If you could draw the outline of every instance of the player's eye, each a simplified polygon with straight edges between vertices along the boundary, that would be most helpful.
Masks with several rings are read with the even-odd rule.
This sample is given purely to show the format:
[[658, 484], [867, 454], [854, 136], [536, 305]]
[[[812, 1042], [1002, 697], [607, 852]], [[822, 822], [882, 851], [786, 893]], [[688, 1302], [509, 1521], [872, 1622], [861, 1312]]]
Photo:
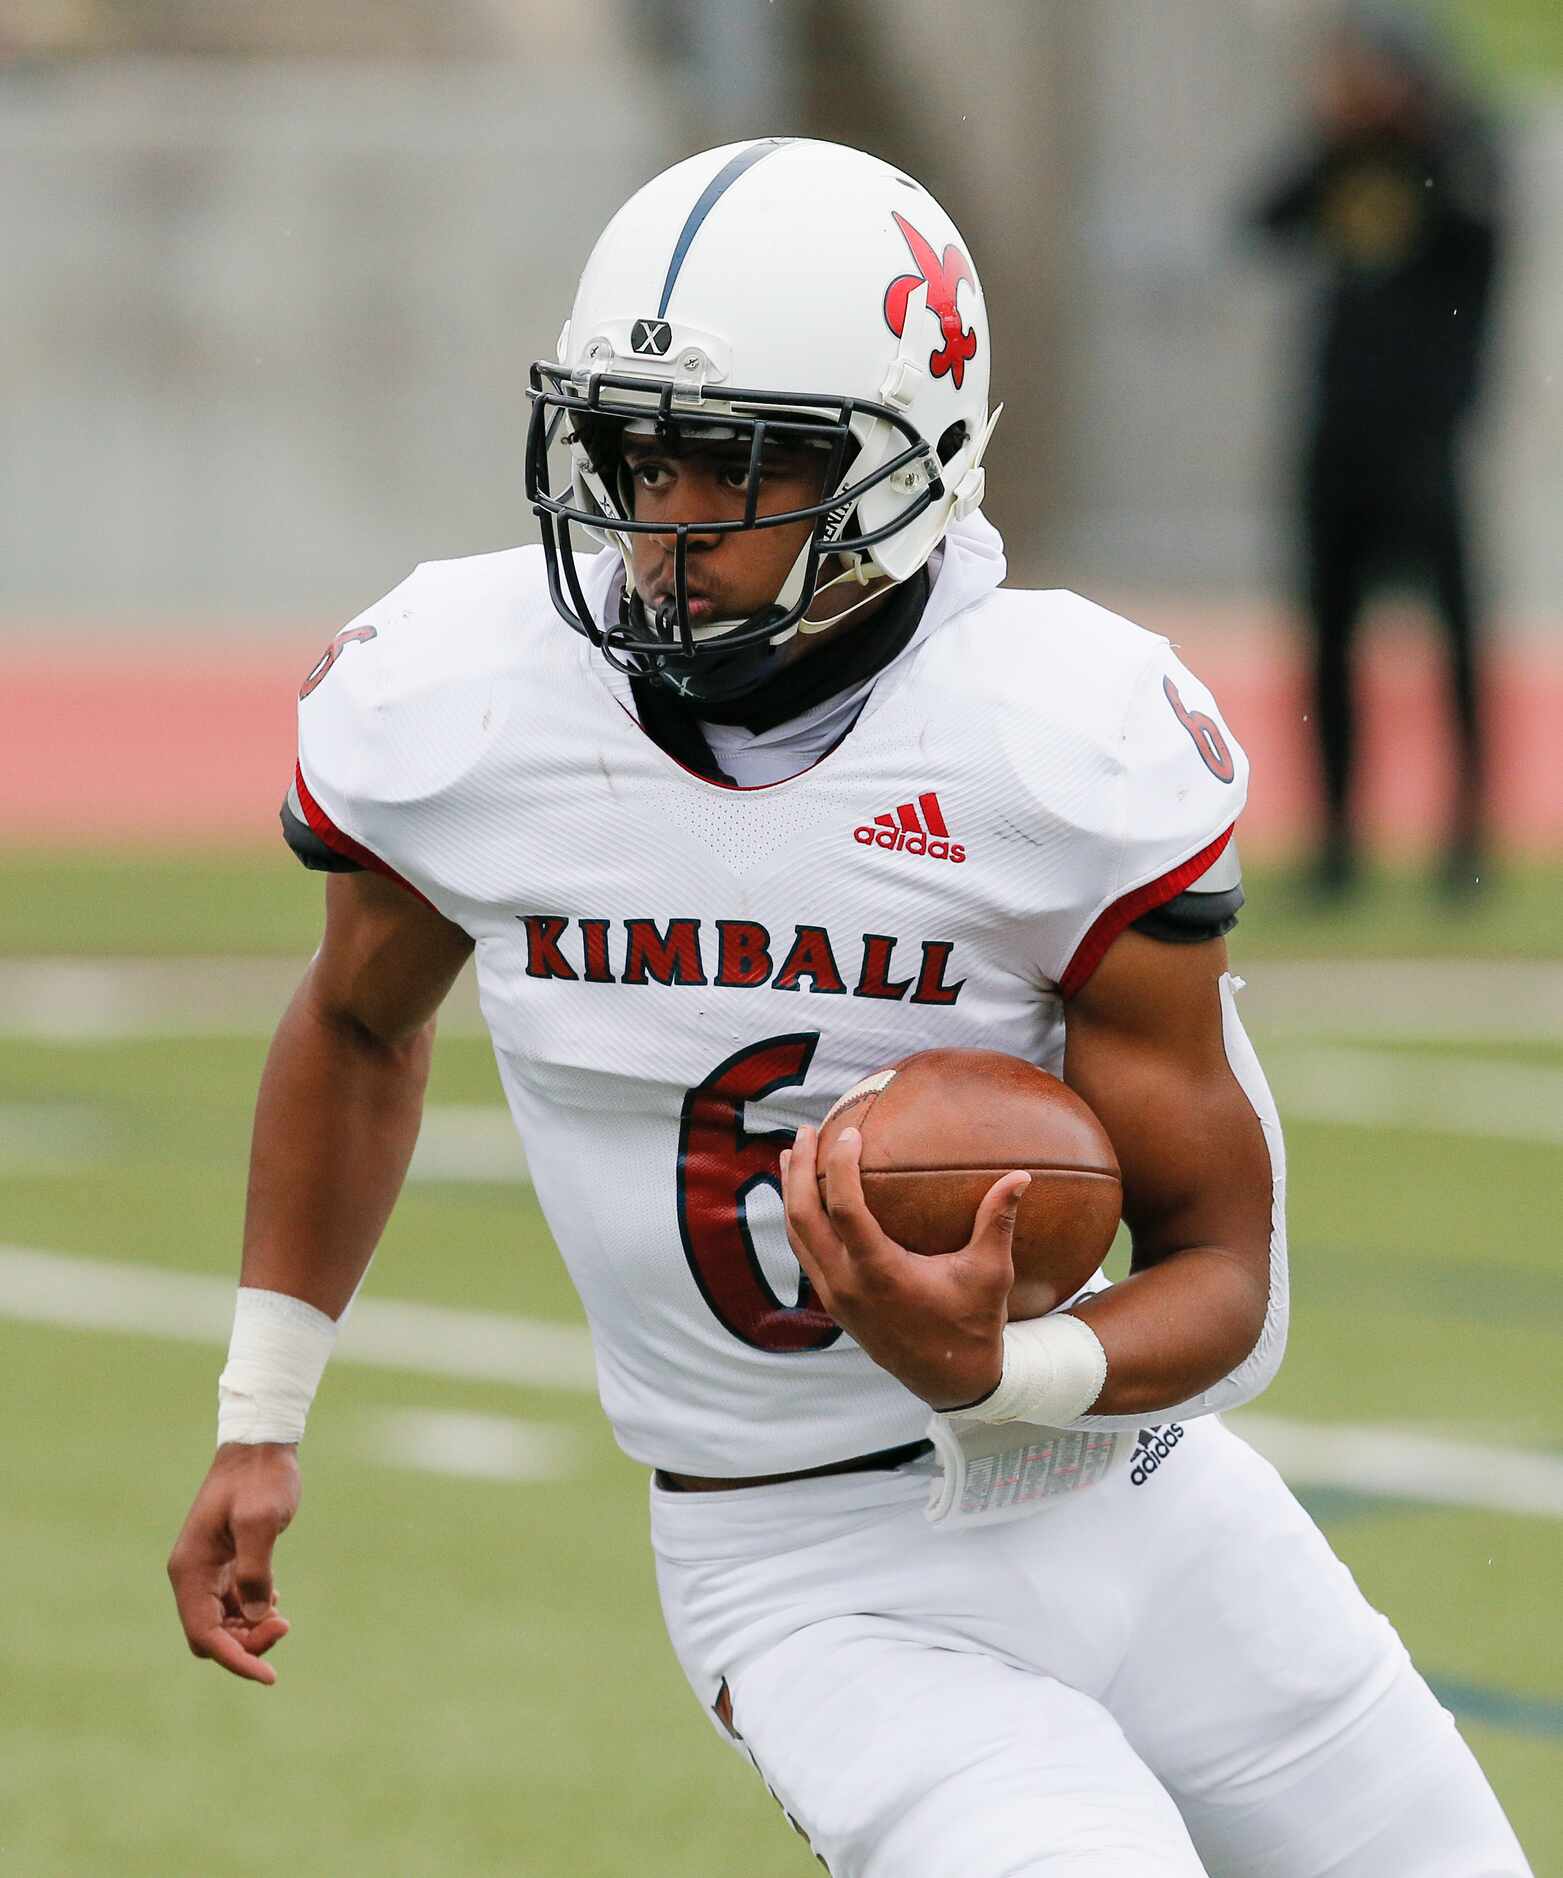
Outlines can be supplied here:
[[655, 490], [665, 487], [670, 475], [669, 466], [654, 460], [643, 460], [630, 465], [630, 475], [637, 485], [648, 490]]

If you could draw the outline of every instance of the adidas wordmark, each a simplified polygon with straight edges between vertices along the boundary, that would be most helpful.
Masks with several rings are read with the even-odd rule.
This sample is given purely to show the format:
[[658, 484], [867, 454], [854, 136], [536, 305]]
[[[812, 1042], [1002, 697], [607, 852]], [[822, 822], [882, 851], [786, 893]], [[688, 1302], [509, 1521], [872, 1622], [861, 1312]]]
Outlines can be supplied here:
[[948, 828], [935, 792], [929, 791], [920, 795], [915, 803], [903, 803], [892, 811], [876, 815], [871, 823], [861, 825], [853, 831], [853, 839], [860, 844], [957, 863], [965, 862], [966, 852], [963, 846], [950, 840]]

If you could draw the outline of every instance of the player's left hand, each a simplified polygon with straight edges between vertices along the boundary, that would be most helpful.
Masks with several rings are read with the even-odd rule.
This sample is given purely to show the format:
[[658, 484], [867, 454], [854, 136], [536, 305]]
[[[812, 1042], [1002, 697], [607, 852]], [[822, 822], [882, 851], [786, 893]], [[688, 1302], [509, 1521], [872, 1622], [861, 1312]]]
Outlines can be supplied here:
[[780, 1160], [789, 1240], [823, 1307], [876, 1362], [936, 1410], [966, 1406], [991, 1393], [1001, 1379], [1007, 1302], [1014, 1276], [1011, 1247], [1017, 1210], [1031, 1176], [1019, 1171], [1004, 1175], [989, 1189], [977, 1211], [971, 1241], [957, 1253], [929, 1258], [909, 1251], [883, 1232], [865, 1202], [859, 1168], [861, 1135], [845, 1128], [832, 1146], [825, 1168], [825, 1196], [822, 1201], [817, 1176], [817, 1130], [805, 1126]]

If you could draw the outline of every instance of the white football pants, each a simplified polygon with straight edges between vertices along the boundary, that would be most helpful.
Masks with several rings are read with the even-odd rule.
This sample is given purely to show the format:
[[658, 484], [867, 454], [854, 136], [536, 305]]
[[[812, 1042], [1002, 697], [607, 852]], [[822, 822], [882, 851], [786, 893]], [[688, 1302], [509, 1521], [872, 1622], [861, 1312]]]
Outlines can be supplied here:
[[1199, 1420], [1138, 1485], [1128, 1469], [1012, 1525], [949, 1532], [924, 1521], [927, 1475], [903, 1469], [707, 1494], [652, 1491], [652, 1534], [669, 1633], [690, 1682], [713, 1718], [724, 1683], [739, 1744], [834, 1878], [1367, 1878], [1527, 1878], [1529, 1866], [1480, 1769], [1383, 1617], [1375, 1612], [1271, 1467], [1215, 1419]]

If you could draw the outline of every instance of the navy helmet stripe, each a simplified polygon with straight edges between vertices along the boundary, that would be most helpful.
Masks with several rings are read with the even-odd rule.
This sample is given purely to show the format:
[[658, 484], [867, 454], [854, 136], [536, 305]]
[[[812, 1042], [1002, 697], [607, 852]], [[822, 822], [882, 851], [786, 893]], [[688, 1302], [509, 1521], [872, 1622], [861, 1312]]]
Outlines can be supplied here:
[[765, 157], [794, 140], [790, 138], [771, 138], [752, 144], [733, 157], [710, 181], [692, 208], [681, 230], [670, 261], [657, 312], [658, 319], [666, 316], [672, 292], [684, 261], [696, 234], [716, 202], [739, 177]]

